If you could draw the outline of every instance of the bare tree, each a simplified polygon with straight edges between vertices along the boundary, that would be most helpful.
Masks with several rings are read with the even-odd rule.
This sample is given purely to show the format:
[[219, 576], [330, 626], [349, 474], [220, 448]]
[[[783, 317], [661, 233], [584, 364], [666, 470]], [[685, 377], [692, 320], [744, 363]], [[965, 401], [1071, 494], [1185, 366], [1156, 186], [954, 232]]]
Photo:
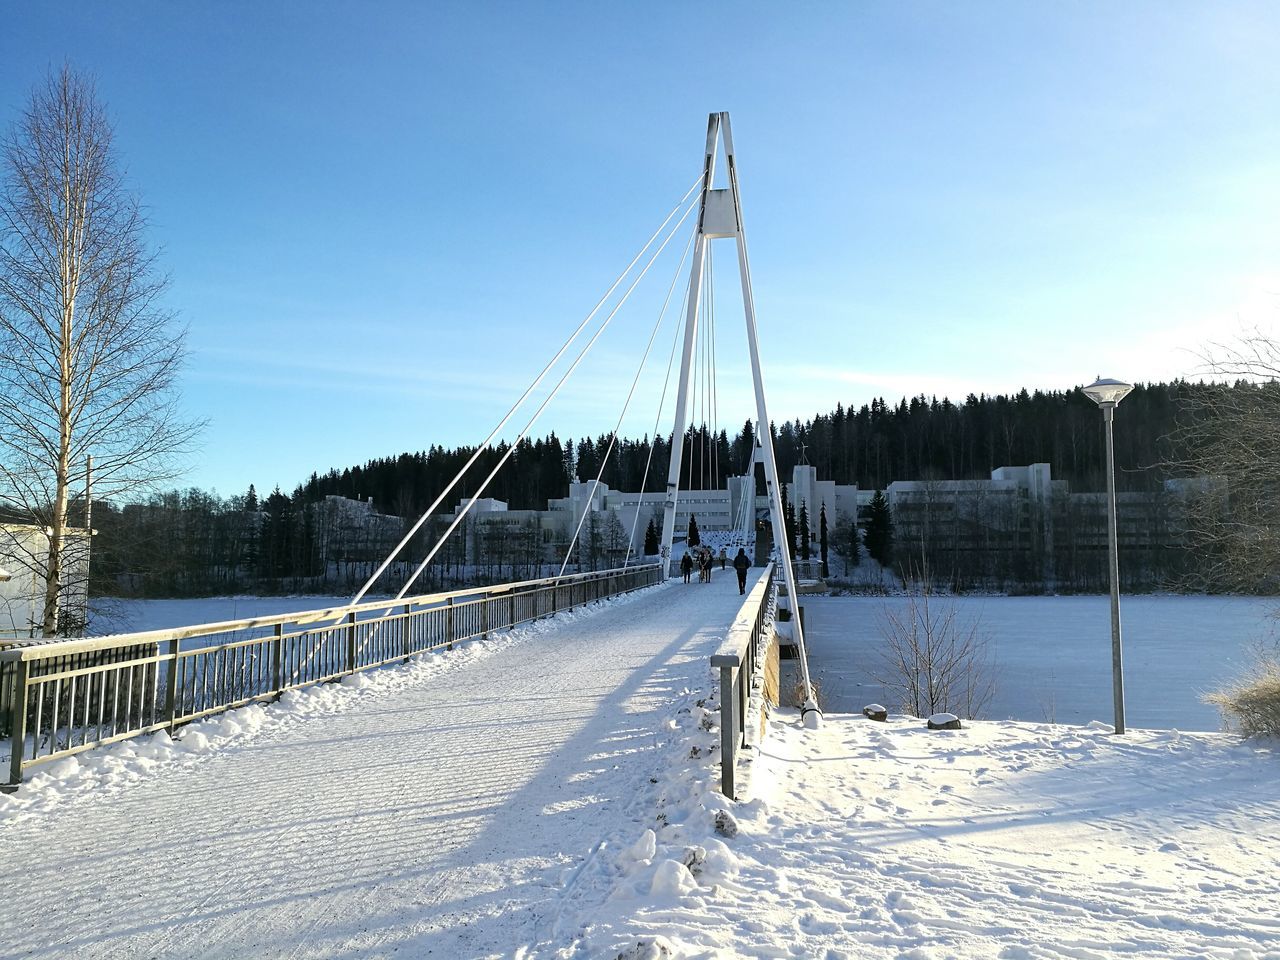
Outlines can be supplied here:
[[56, 635], [63, 603], [70, 496], [79, 466], [93, 455], [95, 493], [110, 498], [174, 476], [175, 456], [185, 449], [200, 426], [181, 419], [176, 404], [175, 380], [183, 357], [183, 337], [159, 302], [166, 283], [143, 239], [145, 223], [137, 198], [126, 189], [113, 146], [113, 130], [91, 81], [65, 66], [38, 85], [0, 148], [6, 173], [0, 195], [0, 469], [0, 502], [10, 513], [47, 530], [48, 548], [23, 558], [45, 586], [41, 625], [44, 636]]
[[1261, 331], [1254, 331], [1232, 344], [1214, 344], [1205, 355], [1206, 371], [1216, 377], [1235, 381], [1203, 384], [1184, 399], [1172, 445], [1174, 471], [1185, 476], [1176, 488], [1176, 507], [1183, 515], [1198, 586], [1236, 591], [1271, 592], [1280, 587], [1280, 406], [1280, 343]]
[[897, 609], [887, 603], [882, 610], [882, 631], [885, 642], [883, 657], [884, 675], [877, 679], [888, 689], [897, 693], [903, 710], [919, 717], [944, 711], [971, 718], [976, 717], [989, 703], [994, 693], [994, 674], [986, 638], [980, 631], [978, 621], [962, 619], [954, 597], [935, 597], [925, 577], [917, 583], [907, 599], [905, 608]]

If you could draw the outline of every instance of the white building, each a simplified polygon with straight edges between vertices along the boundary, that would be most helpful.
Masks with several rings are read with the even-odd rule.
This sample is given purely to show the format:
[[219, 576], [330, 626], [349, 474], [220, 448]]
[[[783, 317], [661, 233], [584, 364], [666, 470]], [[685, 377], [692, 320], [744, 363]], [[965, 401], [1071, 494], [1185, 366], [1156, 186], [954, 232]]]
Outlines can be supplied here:
[[[33, 637], [41, 634], [45, 597], [44, 569], [47, 563], [49, 538], [43, 527], [27, 524], [0, 523], [0, 568], [8, 577], [0, 577], [0, 640]], [[61, 609], [64, 626], [73, 633], [82, 628], [87, 619], [89, 540], [86, 530], [74, 528], [67, 530], [63, 558]]]

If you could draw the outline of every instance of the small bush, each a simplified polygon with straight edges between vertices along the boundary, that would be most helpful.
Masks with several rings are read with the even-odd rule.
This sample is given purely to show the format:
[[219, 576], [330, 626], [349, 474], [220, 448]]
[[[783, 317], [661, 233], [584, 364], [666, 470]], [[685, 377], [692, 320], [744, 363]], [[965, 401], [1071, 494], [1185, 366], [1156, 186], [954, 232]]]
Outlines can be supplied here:
[[1203, 701], [1217, 706], [1228, 726], [1237, 727], [1245, 737], [1266, 736], [1280, 736], [1280, 659], [1260, 658], [1252, 675], [1227, 688], [1206, 695]]

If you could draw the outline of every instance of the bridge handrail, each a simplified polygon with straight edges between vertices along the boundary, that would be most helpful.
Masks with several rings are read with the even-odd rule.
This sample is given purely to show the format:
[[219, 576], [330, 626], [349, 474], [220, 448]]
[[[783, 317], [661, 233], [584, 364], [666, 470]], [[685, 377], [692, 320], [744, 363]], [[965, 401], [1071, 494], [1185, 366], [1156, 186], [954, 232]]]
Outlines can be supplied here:
[[[127, 738], [177, 727], [193, 720], [256, 702], [275, 699], [284, 691], [335, 679], [538, 619], [582, 604], [663, 582], [659, 564], [648, 564], [413, 597], [115, 636], [26, 644], [0, 652], [0, 724], [7, 723], [10, 746], [9, 778], [0, 788], [15, 789], [26, 768]], [[226, 635], [224, 642], [183, 648], [182, 640]], [[272, 629], [247, 638], [238, 634], [264, 628]]]
[[435, 607], [460, 598], [481, 600], [497, 594], [526, 591], [550, 584], [577, 582], [605, 578], [611, 575], [658, 567], [660, 564], [645, 564], [585, 573], [521, 581], [406, 597], [399, 600], [385, 598], [356, 604], [179, 627], [93, 637], [45, 640], [40, 638], [0, 641], [9, 644], [0, 650], [0, 661], [30, 660], [128, 646], [164, 642], [285, 624], [304, 625], [343, 618], [350, 614], [404, 607]]
[[721, 793], [734, 799], [736, 791], [735, 779], [737, 755], [746, 735], [748, 710], [753, 683], [763, 662], [774, 597], [775, 564], [772, 560], [747, 597], [718, 650], [710, 659], [712, 667], [720, 671]]

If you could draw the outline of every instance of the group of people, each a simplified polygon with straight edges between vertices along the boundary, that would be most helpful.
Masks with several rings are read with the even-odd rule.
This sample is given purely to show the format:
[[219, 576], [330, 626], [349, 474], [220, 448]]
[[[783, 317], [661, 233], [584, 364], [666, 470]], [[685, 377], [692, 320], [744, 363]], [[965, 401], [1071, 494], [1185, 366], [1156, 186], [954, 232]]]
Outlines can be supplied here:
[[[684, 582], [689, 583], [695, 564], [699, 571], [699, 582], [710, 583], [711, 573], [716, 556], [709, 547], [704, 546], [700, 548], [695, 547], [686, 551], [680, 562]], [[745, 593], [746, 576], [751, 564], [743, 548], [739, 548], [737, 555], [733, 558], [733, 566], [737, 574], [740, 595]], [[722, 547], [719, 552], [718, 557], [721, 570], [725, 569], [728, 559], [727, 550]]]

